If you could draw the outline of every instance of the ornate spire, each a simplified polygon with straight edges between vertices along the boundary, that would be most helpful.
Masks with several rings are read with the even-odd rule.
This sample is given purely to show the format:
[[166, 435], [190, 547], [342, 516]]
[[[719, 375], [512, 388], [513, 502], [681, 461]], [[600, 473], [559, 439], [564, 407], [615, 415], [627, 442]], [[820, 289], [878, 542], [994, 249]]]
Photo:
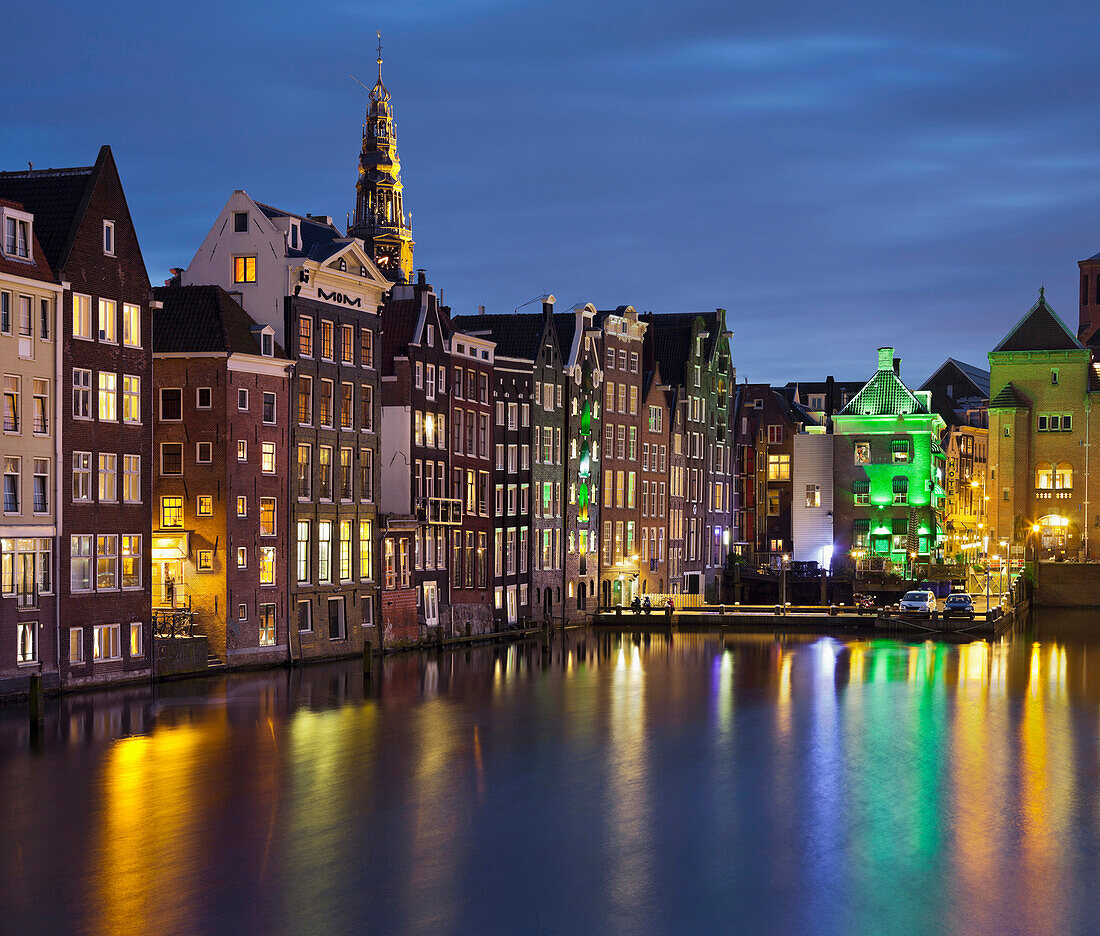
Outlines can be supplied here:
[[379, 30], [377, 59], [378, 79], [369, 93], [369, 102], [363, 128], [355, 213], [347, 234], [363, 240], [383, 274], [393, 280], [409, 280], [413, 267], [413, 242], [411, 234], [411, 216], [407, 222], [403, 207], [402, 186], [390, 94], [382, 79], [382, 44]]
[[368, 110], [368, 116], [376, 116], [379, 104], [388, 104], [390, 95], [382, 80], [382, 66], [383, 62], [381, 34], [378, 30], [378, 46], [377, 55], [378, 77], [375, 85], [369, 94], [370, 106]]

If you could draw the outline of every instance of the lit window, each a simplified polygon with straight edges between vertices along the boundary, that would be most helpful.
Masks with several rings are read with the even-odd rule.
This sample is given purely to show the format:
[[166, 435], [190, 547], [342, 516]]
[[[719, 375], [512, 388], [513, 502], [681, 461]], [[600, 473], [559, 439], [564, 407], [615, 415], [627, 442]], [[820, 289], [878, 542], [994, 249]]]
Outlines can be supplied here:
[[93, 629], [94, 634], [93, 649], [93, 657], [95, 661], [121, 660], [120, 625], [114, 624], [112, 625], [96, 625]]
[[161, 498], [161, 527], [168, 529], [183, 527], [183, 498], [179, 496], [166, 496]]
[[143, 638], [143, 625], [139, 622], [134, 622], [130, 624], [130, 654], [131, 658], [141, 657], [144, 653]]
[[117, 307], [114, 301], [100, 298], [98, 303], [99, 317], [98, 337], [100, 341], [111, 343], [117, 343]]
[[123, 390], [122, 401], [123, 421], [132, 424], [141, 423], [141, 416], [140, 377], [124, 375], [123, 380]]
[[247, 497], [243, 495], [239, 495], [237, 498], [237, 505], [236, 509], [238, 518], [245, 518], [247, 515]]
[[212, 495], [200, 495], [197, 498], [196, 515], [205, 517], [212, 516]]
[[213, 562], [213, 550], [197, 550], [197, 562], [196, 567], [198, 572], [212, 572], [214, 567]]
[[141, 311], [140, 306], [124, 302], [123, 307], [123, 344], [130, 347], [141, 347], [141, 324], [140, 319]]
[[96, 590], [114, 590], [117, 586], [118, 535], [97, 535], [96, 580]]
[[247, 568], [247, 548], [242, 546], [243, 547], [237, 547], [237, 569], [243, 569]]
[[128, 589], [140, 588], [142, 584], [142, 535], [122, 535], [121, 540], [121, 561], [122, 589]]
[[256, 256], [242, 256], [234, 258], [234, 277], [233, 282], [239, 284], [252, 283], [256, 282]]
[[260, 536], [272, 536], [276, 535], [276, 498], [268, 497], [260, 497]]
[[261, 456], [261, 469], [264, 474], [274, 474], [276, 470], [275, 459], [275, 442], [263, 442]]
[[73, 298], [73, 337], [91, 340], [92, 336], [91, 303], [91, 297], [74, 293]]
[[117, 421], [117, 375], [112, 373], [98, 372], [98, 416], [101, 421]]

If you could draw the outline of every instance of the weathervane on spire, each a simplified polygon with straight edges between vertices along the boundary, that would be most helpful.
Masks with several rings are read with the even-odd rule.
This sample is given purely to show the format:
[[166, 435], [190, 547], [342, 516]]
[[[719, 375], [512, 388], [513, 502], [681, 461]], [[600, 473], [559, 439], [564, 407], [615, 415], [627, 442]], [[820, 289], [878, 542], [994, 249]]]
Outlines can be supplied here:
[[381, 81], [381, 67], [383, 62], [381, 32], [377, 30], [378, 44], [378, 52], [377, 56], [378, 74], [379, 81]]

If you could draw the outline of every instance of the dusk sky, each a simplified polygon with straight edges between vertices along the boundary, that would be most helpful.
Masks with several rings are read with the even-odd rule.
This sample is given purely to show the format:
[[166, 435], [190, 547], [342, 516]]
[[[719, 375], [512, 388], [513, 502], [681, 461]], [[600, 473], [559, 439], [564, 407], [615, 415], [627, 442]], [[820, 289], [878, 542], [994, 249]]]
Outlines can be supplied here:
[[393, 96], [407, 208], [414, 213], [415, 258], [455, 313], [507, 312], [545, 291], [555, 293], [561, 310], [579, 301], [663, 312], [727, 308], [738, 378], [756, 381], [868, 377], [878, 345], [894, 345], [903, 359], [902, 376], [915, 387], [948, 355], [986, 367], [985, 354], [1036, 298], [1041, 283], [1062, 319], [1077, 327], [1077, 260], [1100, 251], [1100, 119], [1094, 97], [1100, 71], [1097, 37], [1076, 3], [675, 3], [474, 0], [467, 2], [96, 3], [47, 1], [6, 7], [0, 169], [92, 164], [102, 143], [112, 145], [154, 285], [188, 261], [234, 188], [290, 211], [331, 214], [341, 227], [352, 208], [366, 92], [348, 76], [373, 84], [376, 28], [384, 32], [385, 81]]

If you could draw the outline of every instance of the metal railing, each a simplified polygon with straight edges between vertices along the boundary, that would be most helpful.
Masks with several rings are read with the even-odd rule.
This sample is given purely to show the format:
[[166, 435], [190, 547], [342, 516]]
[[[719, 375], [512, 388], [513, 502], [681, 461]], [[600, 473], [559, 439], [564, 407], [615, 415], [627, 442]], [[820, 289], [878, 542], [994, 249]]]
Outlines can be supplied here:
[[182, 609], [158, 609], [153, 611], [153, 620], [154, 636], [160, 638], [186, 638], [196, 636], [195, 627], [195, 619], [196, 613], [188, 608]]

